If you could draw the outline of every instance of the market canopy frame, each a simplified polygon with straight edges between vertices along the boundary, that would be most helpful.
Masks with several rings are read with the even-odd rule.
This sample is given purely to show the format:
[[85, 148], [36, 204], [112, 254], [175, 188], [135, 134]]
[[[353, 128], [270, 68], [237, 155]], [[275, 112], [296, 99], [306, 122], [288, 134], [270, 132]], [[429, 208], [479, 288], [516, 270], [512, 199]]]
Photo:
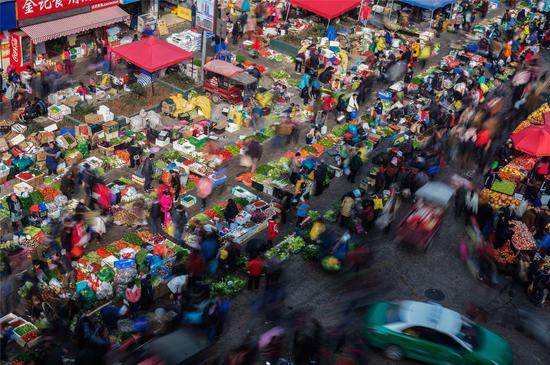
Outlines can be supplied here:
[[144, 70], [152, 73], [176, 64], [193, 59], [193, 53], [182, 49], [159, 38], [155, 37], [146, 37], [141, 40], [112, 48], [112, 52], [116, 54], [130, 63]]
[[360, 6], [362, 1], [360, 0], [291, 0], [291, 6], [298, 7], [311, 12], [329, 20], [331, 20], [344, 14]]

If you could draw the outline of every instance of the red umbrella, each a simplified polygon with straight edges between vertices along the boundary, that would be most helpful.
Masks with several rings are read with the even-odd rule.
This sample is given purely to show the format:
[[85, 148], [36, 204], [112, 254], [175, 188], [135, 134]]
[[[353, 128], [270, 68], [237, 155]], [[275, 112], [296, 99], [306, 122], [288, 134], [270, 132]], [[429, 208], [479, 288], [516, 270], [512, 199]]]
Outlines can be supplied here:
[[533, 125], [522, 130], [517, 133], [512, 135], [511, 138], [516, 149], [518, 150], [534, 156], [550, 156], [550, 126], [544, 125]]

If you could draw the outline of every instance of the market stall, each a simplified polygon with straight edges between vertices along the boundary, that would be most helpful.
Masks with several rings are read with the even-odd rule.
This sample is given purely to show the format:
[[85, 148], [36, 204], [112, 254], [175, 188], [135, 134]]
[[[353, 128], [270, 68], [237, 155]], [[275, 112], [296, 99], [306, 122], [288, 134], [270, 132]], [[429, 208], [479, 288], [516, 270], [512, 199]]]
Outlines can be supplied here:
[[111, 52], [123, 59], [134, 65], [143, 71], [137, 76], [139, 82], [147, 84], [154, 82], [155, 73], [168, 67], [174, 65], [193, 59], [193, 54], [157, 37], [144, 37], [142, 40], [112, 48]]

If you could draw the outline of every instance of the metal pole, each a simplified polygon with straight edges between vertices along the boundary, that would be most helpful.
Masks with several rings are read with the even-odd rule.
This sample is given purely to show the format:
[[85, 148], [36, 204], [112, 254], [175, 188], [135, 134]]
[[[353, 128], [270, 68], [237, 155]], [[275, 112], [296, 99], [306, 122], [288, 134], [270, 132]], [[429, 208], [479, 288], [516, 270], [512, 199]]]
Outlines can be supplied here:
[[[201, 65], [204, 69], [204, 66], [206, 62], [206, 54], [207, 42], [207, 38], [206, 31], [203, 30], [202, 33], [202, 38], [201, 57]], [[200, 78], [201, 84], [204, 80], [204, 72], [201, 72], [200, 74]]]
[[289, 15], [291, 8], [291, 3], [289, 2], [287, 11], [285, 19], [285, 22], [284, 23], [286, 24], [288, 20]]

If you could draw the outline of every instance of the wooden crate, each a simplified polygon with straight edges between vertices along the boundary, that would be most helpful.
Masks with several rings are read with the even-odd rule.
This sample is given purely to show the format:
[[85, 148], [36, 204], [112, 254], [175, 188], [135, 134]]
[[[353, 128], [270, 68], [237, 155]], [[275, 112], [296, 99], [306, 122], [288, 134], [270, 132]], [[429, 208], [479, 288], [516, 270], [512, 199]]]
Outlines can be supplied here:
[[114, 153], [114, 147], [112, 146], [108, 147], [104, 147], [100, 145], [98, 145], [98, 149], [101, 154], [105, 156], [112, 156]]

